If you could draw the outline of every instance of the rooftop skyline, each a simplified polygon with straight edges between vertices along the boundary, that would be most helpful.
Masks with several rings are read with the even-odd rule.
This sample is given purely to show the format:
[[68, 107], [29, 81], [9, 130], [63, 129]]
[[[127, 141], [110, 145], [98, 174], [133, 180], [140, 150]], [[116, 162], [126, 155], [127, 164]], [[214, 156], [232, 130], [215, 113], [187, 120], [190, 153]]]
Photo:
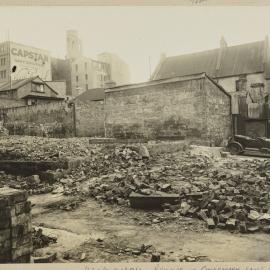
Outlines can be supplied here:
[[0, 41], [9, 40], [31, 46], [49, 50], [53, 57], [65, 58], [66, 52], [66, 30], [71, 29], [77, 30], [82, 40], [84, 55], [95, 59], [98, 54], [104, 52], [115, 53], [129, 65], [131, 74], [131, 83], [147, 81], [159, 60], [161, 52], [171, 56], [218, 48], [221, 36], [224, 36], [229, 46], [263, 40], [266, 35], [270, 36], [269, 26], [270, 22], [270, 7], [136, 7], [48, 7], [0, 7]]

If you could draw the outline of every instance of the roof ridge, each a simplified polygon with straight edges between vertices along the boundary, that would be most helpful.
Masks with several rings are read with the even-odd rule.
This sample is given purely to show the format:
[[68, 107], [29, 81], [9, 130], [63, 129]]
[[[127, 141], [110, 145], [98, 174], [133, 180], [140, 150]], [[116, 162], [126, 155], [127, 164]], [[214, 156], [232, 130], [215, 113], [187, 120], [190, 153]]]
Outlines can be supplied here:
[[[220, 47], [216, 47], [218, 48], [204, 50], [200, 51], [193, 52], [181, 54], [169, 56], [163, 61], [166, 61], [168, 59], [178, 57], [190, 55], [194, 55], [204, 53], [211, 52], [217, 50], [217, 51], [220, 50]], [[249, 43], [240, 44], [229, 46], [226, 47], [226, 49], [238, 47], [243, 46], [247, 46], [253, 44], [260, 43], [264, 43], [264, 40], [259, 40], [261, 41], [247, 42]]]

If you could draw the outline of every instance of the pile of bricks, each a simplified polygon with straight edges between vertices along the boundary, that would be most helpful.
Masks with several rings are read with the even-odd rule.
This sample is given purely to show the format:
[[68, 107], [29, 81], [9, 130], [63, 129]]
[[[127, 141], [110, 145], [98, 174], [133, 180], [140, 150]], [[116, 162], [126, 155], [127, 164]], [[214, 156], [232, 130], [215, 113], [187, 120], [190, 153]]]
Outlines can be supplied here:
[[0, 188], [0, 263], [29, 263], [31, 258], [32, 249], [31, 220], [31, 202], [26, 200], [28, 197], [27, 192], [14, 189], [6, 188]]

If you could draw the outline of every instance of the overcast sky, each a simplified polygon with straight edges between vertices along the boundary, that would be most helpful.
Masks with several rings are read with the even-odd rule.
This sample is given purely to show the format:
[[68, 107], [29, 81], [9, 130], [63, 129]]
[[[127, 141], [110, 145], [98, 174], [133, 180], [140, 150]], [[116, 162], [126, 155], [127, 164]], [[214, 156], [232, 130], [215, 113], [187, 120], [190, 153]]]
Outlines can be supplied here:
[[9, 30], [11, 40], [20, 43], [49, 50], [53, 56], [64, 58], [66, 53], [66, 29], [77, 29], [82, 39], [84, 55], [93, 58], [99, 53], [106, 51], [116, 53], [129, 64], [132, 78], [132, 82], [141, 82], [149, 79], [149, 57], [152, 71], [159, 61], [160, 53], [164, 53], [168, 56], [210, 49], [219, 47], [219, 38], [223, 35], [230, 46], [264, 39], [266, 35], [270, 35], [270, 7], [0, 7], [0, 40], [7, 40]]

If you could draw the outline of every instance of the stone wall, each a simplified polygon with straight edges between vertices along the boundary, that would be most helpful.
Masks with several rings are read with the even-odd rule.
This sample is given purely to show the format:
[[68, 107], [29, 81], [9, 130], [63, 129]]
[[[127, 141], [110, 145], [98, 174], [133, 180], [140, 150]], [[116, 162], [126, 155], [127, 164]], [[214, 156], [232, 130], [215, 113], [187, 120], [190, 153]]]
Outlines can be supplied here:
[[27, 200], [27, 192], [8, 188], [0, 188], [0, 263], [30, 263], [32, 248], [31, 223], [31, 202]]
[[[220, 132], [213, 132], [216, 127], [219, 130], [223, 130], [226, 135], [230, 133], [230, 102], [230, 97], [220, 90], [214, 83], [210, 81], [206, 85], [205, 81], [208, 81], [207, 76], [194, 79], [170, 82], [165, 82], [150, 84], [143, 84], [136, 87], [128, 88], [122, 87], [113, 89], [106, 92], [105, 117], [105, 121], [106, 137], [129, 138], [168, 139], [188, 139], [192, 142], [210, 144], [209, 133], [211, 130], [213, 136], [212, 140], [220, 141]], [[207, 127], [210, 112], [211, 113], [218, 112], [220, 107], [223, 111], [212, 118], [211, 126]], [[214, 104], [218, 106], [214, 111], [210, 108]], [[205, 90], [210, 84], [212, 89]]]
[[206, 112], [207, 118], [206, 116], [207, 135], [209, 139], [210, 145], [215, 146], [224, 145], [229, 136], [231, 136], [232, 128], [231, 104], [230, 97], [226, 97], [226, 94], [220, 90], [218, 90], [216, 85], [209, 80], [205, 80], [205, 85], [206, 97], [207, 101]]
[[104, 137], [104, 102], [103, 100], [97, 101], [92, 101], [88, 100], [84, 101], [77, 100], [76, 103], [76, 124], [77, 136], [82, 137]]
[[69, 107], [66, 102], [52, 102], [50, 103], [24, 107], [1, 110], [0, 112], [4, 119], [4, 125], [8, 130], [10, 135], [26, 135], [35, 136], [62, 137], [72, 137], [74, 134], [74, 114], [73, 107]]

